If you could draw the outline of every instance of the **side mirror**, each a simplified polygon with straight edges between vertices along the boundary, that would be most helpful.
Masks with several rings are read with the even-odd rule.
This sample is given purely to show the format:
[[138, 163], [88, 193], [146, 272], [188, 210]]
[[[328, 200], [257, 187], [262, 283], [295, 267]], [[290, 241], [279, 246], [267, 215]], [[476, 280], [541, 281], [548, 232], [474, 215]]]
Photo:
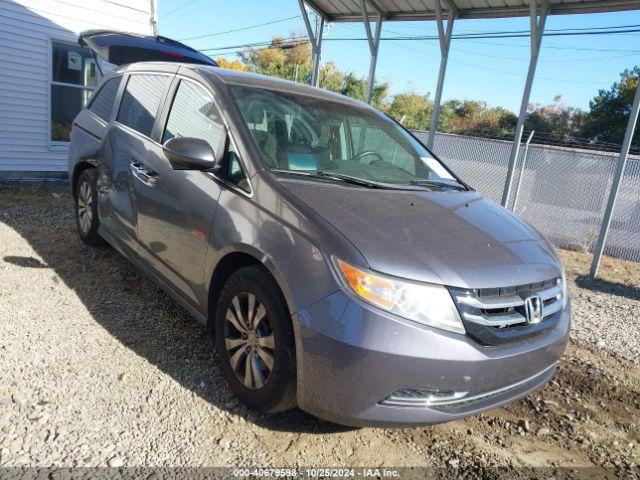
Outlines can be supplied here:
[[210, 144], [204, 140], [196, 138], [186, 137], [175, 137], [165, 142], [163, 148], [164, 153], [174, 170], [208, 170], [214, 168], [216, 164], [215, 154]]

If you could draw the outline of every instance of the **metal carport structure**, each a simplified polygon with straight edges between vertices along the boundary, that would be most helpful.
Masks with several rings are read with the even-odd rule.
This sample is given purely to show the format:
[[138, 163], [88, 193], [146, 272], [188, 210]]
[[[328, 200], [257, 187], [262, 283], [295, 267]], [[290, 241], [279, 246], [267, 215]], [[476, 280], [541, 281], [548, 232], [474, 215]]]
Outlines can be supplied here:
[[[531, 45], [530, 58], [513, 144], [511, 149], [501, 205], [508, 206], [516, 163], [518, 158], [534, 78], [546, 21], [548, 15], [601, 13], [640, 9], [640, 0], [390, 0], [298, 0], [312, 46], [313, 66], [312, 85], [318, 86], [324, 25], [328, 22], [363, 22], [371, 54], [368, 82], [367, 102], [370, 103], [375, 81], [375, 74], [382, 23], [389, 21], [436, 21], [441, 52], [441, 58], [434, 100], [434, 106], [427, 143], [429, 148], [433, 148], [438, 121], [454, 21], [458, 19], [482, 19], [530, 16]], [[604, 247], [640, 109], [640, 88], [638, 88], [635, 97], [613, 183], [601, 227], [590, 274], [595, 278]], [[313, 29], [306, 7], [317, 13], [317, 21]], [[374, 22], [375, 30], [371, 29]]]

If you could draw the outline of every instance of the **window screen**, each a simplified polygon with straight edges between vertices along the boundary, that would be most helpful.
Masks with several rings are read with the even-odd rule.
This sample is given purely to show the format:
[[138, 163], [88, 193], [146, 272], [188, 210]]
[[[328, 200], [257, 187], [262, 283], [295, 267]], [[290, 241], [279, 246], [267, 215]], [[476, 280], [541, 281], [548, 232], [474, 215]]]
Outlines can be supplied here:
[[190, 137], [202, 139], [208, 142], [216, 154], [217, 158], [221, 158], [224, 152], [226, 137], [226, 131], [218, 110], [215, 106], [211, 93], [194, 83], [186, 81], [181, 81], [174, 99], [163, 137], [163, 143], [174, 137]]
[[165, 90], [171, 77], [164, 75], [133, 74], [129, 79], [124, 93], [122, 98], [117, 120], [123, 124], [147, 136], [151, 135], [156, 115]]
[[89, 109], [104, 120], [109, 121], [113, 105], [120, 83], [122, 77], [118, 76], [118, 77], [108, 80], [98, 92], [92, 101]]

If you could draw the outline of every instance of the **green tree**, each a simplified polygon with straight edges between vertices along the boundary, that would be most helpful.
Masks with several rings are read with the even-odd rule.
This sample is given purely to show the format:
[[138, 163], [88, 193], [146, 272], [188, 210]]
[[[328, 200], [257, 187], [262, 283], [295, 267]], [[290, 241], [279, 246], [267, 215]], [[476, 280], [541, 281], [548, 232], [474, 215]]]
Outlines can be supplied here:
[[546, 106], [536, 105], [531, 106], [525, 124], [525, 129], [530, 131], [535, 130], [534, 141], [542, 143], [546, 141], [553, 143], [571, 143], [574, 139], [576, 134], [574, 120], [582, 113], [579, 109], [565, 106], [562, 102], [562, 97], [558, 95], [554, 99], [554, 103]]
[[[620, 81], [614, 83], [609, 90], [601, 89], [590, 103], [590, 110], [580, 121], [580, 135], [591, 139], [596, 142], [604, 142], [618, 144], [622, 143], [635, 93], [640, 75], [640, 67], [636, 66], [631, 70], [626, 70], [620, 74]], [[632, 142], [637, 145], [640, 135], [637, 128]]]
[[231, 69], [232, 70], [247, 71], [247, 67], [244, 63], [239, 60], [230, 60], [224, 57], [219, 57], [215, 60], [221, 68]]
[[293, 76], [290, 78], [294, 81], [299, 81], [299, 79], [303, 79], [310, 74], [311, 66], [311, 46], [309, 42], [305, 42], [303, 43], [298, 43], [291, 47], [284, 50], [287, 65], [291, 67], [293, 71]]
[[390, 104], [385, 109], [386, 112], [400, 122], [407, 128], [411, 129], [424, 130], [428, 130], [433, 108], [433, 104], [428, 95], [422, 95], [416, 92], [408, 92], [395, 95]]
[[345, 79], [345, 73], [338, 69], [333, 62], [329, 61], [320, 67], [320, 73], [319, 84], [321, 87], [334, 92], [341, 92]]
[[517, 118], [513, 113], [501, 107], [489, 107], [486, 102], [469, 100], [462, 101], [453, 99], [442, 104], [439, 120], [439, 131], [462, 134], [469, 134], [499, 138], [508, 138], [513, 135]]
[[274, 37], [269, 47], [258, 49], [252, 49], [246, 50], [240, 54], [241, 59], [247, 66], [249, 71], [282, 78], [292, 79], [295, 74], [296, 64], [287, 61], [286, 46], [284, 37]]
[[[240, 54], [242, 62], [248, 71], [305, 83], [310, 81], [312, 74], [311, 47], [309, 42], [297, 42], [293, 45], [287, 42], [284, 37], [274, 37], [268, 47], [259, 49], [248, 49]], [[360, 100], [366, 100], [367, 82], [353, 73], [346, 73], [336, 68], [334, 62], [326, 62], [320, 69], [320, 78], [319, 85], [323, 88]], [[383, 108], [388, 100], [389, 82], [381, 82], [375, 84], [372, 96], [372, 104], [377, 107]]]
[[[363, 78], [357, 77], [354, 73], [350, 72], [344, 76], [342, 87], [337, 92], [358, 100], [365, 101], [367, 92], [367, 81]], [[375, 83], [372, 95], [372, 105], [379, 108], [383, 108], [387, 99], [390, 85], [387, 81], [382, 83]]]

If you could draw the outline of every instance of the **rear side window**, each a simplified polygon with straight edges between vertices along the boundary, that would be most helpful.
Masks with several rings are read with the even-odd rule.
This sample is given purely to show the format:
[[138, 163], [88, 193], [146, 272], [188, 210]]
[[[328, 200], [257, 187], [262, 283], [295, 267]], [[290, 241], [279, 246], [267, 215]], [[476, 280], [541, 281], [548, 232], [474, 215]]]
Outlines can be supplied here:
[[115, 97], [122, 77], [118, 76], [118, 77], [108, 80], [97, 93], [93, 99], [89, 109], [105, 121], [109, 121]]
[[133, 129], [146, 136], [150, 136], [152, 131], [155, 119], [165, 90], [171, 77], [164, 75], [157, 75], [135, 74], [130, 77], [127, 83], [125, 91], [122, 98], [117, 120], [123, 124]]

